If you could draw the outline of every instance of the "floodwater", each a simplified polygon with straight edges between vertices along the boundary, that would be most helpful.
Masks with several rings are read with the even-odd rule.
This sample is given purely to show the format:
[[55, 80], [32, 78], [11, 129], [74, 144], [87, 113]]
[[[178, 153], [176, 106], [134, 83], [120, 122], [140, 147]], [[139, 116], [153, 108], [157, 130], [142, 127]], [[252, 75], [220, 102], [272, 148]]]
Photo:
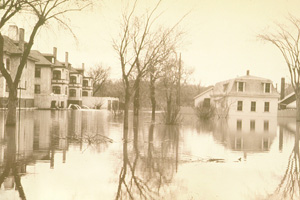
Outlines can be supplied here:
[[[32, 200], [63, 200], [160, 199], [182, 200], [203, 199], [227, 199], [232, 200], [251, 199], [299, 199], [300, 177], [299, 141], [298, 136], [299, 125], [292, 119], [262, 118], [230, 118], [226, 121], [222, 120], [215, 120], [211, 122], [199, 122], [194, 115], [184, 115], [181, 126], [166, 126], [161, 123], [150, 125], [150, 113], [141, 113], [139, 120], [130, 120], [130, 127], [128, 133], [123, 133], [122, 117], [115, 117], [108, 111], [103, 110], [97, 111], [88, 110], [74, 111], [36, 111], [21, 111], [20, 122], [17, 126], [17, 130], [4, 129], [5, 111], [0, 112], [0, 199], [9, 200], [25, 199]], [[162, 122], [161, 117], [157, 116], [157, 122]]]

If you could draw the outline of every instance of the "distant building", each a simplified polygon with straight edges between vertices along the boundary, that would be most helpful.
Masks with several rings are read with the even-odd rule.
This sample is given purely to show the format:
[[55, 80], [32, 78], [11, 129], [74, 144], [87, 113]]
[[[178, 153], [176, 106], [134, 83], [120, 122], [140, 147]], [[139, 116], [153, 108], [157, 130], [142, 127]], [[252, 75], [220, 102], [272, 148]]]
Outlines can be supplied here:
[[250, 115], [263, 116], [277, 116], [279, 94], [274, 87], [272, 81], [268, 79], [252, 76], [251, 76], [248, 70], [246, 76], [239, 77], [225, 81], [220, 82], [215, 84], [214, 88], [211, 88], [199, 95], [194, 98], [195, 106], [199, 105], [200, 102], [205, 106], [213, 105], [216, 109], [216, 114], [220, 117], [224, 117], [238, 115], [242, 115], [246, 116]]
[[[53, 47], [53, 53], [42, 53], [36, 50], [31, 50], [22, 74], [18, 87], [18, 96], [21, 107], [38, 108], [42, 109], [57, 108], [67, 108], [72, 104], [79, 105], [74, 107], [86, 105], [84, 107], [88, 105], [94, 108], [105, 108], [110, 109], [118, 107], [118, 99], [109, 97], [99, 98], [93, 97], [93, 78], [91, 77], [85, 76], [84, 65], [83, 63], [81, 68], [74, 68], [69, 61], [68, 52], [65, 53], [65, 62], [60, 62], [57, 58], [57, 48]], [[15, 77], [26, 43], [24, 40], [24, 29], [20, 29], [16, 26], [9, 26], [9, 36], [4, 36], [4, 58], [3, 62], [7, 71], [11, 74], [13, 79]], [[5, 108], [8, 103], [8, 99], [9, 91], [4, 77], [0, 74], [0, 108]]]
[[84, 69], [79, 69], [71, 68], [70, 71], [70, 77], [69, 88], [69, 92], [68, 105], [72, 104], [76, 104], [80, 106], [82, 105], [82, 95], [83, 77], [83, 73]]
[[43, 54], [35, 50], [30, 51], [35, 57], [38, 61], [35, 66], [35, 107], [40, 108], [67, 108], [68, 93], [69, 75], [68, 63], [68, 54], [66, 51], [66, 61], [63, 63], [57, 60], [57, 48], [53, 47], [53, 54]]

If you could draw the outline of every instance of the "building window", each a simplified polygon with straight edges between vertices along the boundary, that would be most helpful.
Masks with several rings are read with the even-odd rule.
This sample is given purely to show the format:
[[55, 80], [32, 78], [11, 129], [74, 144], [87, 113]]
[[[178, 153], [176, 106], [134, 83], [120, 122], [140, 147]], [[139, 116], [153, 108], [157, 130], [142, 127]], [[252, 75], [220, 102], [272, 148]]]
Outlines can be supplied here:
[[66, 85], [65, 90], [65, 95], [68, 95], [67, 90], [68, 92], [68, 87]]
[[76, 83], [76, 77], [75, 76], [71, 76], [70, 79], [70, 83]]
[[267, 138], [263, 138], [263, 150], [268, 150], [269, 148], [269, 139]]
[[6, 70], [9, 71], [11, 70], [10, 61], [10, 59], [8, 57], [6, 60]]
[[80, 89], [79, 91], [80, 97], [82, 97], [82, 93]]
[[83, 80], [83, 86], [86, 87], [88, 86], [88, 80]]
[[70, 89], [69, 92], [69, 96], [72, 97], [76, 97], [76, 90], [74, 89]]
[[243, 92], [244, 90], [244, 82], [238, 82], [238, 92]]
[[236, 140], [236, 149], [242, 149], [242, 138], [241, 137], [237, 137]]
[[270, 93], [271, 91], [271, 85], [272, 84], [268, 83], [263, 84], [265, 85], [265, 89], [264, 87], [265, 90], [265, 93]]
[[208, 108], [209, 106], [210, 108], [210, 98], [205, 98], [203, 102], [203, 106]]
[[56, 94], [60, 94], [61, 93], [61, 89], [60, 86], [53, 86], [52, 89], [53, 93]]
[[264, 110], [265, 112], [269, 112], [269, 108], [270, 104], [269, 102], [265, 102], [264, 106]]
[[53, 73], [53, 79], [60, 80], [61, 78], [61, 71], [57, 70], [54, 70]]
[[250, 123], [250, 131], [255, 131], [255, 120], [251, 120]]
[[35, 85], [34, 91], [35, 89], [35, 94], [40, 94], [40, 85]]
[[242, 129], [242, 120], [237, 120], [237, 131], [241, 131]]
[[238, 111], [242, 111], [243, 107], [243, 102], [242, 101], [238, 101], [237, 104], [237, 109]]
[[41, 68], [40, 67], [36, 67], [35, 70], [35, 78], [40, 78], [41, 76]]
[[266, 120], [264, 122], [264, 131], [269, 131], [269, 122], [270, 121]]
[[83, 91], [82, 94], [82, 96], [88, 96], [88, 92], [87, 91]]
[[254, 112], [256, 111], [256, 102], [252, 101], [251, 104], [251, 111]]

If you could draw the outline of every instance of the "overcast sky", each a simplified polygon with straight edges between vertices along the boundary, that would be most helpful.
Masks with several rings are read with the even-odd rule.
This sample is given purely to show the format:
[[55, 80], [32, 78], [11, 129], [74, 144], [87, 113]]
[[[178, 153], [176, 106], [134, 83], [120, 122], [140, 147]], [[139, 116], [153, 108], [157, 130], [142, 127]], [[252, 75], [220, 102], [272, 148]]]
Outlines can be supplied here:
[[[278, 50], [270, 44], [260, 41], [256, 38], [257, 34], [262, 33], [274, 26], [274, 22], [285, 23], [289, 13], [299, 18], [300, 0], [163, 0], [159, 11], [165, 11], [159, 22], [169, 27], [188, 12], [191, 11], [181, 24], [186, 32], [184, 47], [180, 51], [186, 67], [196, 69], [191, 77], [192, 81], [206, 86], [217, 82], [244, 75], [248, 69], [251, 75], [268, 78], [279, 84], [281, 77], [285, 77], [289, 82], [289, 73], [283, 58]], [[121, 78], [120, 64], [116, 53], [112, 47], [112, 39], [118, 34], [122, 9], [125, 1], [117, 0], [104, 0], [100, 5], [79, 13], [70, 14], [71, 26], [78, 40], [74, 40], [71, 34], [66, 31], [51, 25], [41, 30], [35, 42], [34, 48], [45, 53], [51, 53], [54, 46], [58, 47], [58, 56], [60, 60], [64, 61], [65, 50], [69, 52], [69, 61], [76, 67], [80, 67], [81, 63], [85, 63], [86, 68], [92, 67], [98, 63], [102, 63], [107, 66], [112, 66], [112, 78]], [[140, 0], [138, 8], [142, 13], [146, 7], [153, 6], [150, 0]]]

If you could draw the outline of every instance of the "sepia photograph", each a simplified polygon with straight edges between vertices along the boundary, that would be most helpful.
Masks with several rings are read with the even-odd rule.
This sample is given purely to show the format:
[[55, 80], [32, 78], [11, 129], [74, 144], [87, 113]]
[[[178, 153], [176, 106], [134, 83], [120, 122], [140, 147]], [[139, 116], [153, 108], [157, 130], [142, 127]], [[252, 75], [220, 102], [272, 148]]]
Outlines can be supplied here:
[[0, 5], [0, 84], [0, 200], [296, 200], [300, 198], [300, 0], [82, 0], [1, 0]]

